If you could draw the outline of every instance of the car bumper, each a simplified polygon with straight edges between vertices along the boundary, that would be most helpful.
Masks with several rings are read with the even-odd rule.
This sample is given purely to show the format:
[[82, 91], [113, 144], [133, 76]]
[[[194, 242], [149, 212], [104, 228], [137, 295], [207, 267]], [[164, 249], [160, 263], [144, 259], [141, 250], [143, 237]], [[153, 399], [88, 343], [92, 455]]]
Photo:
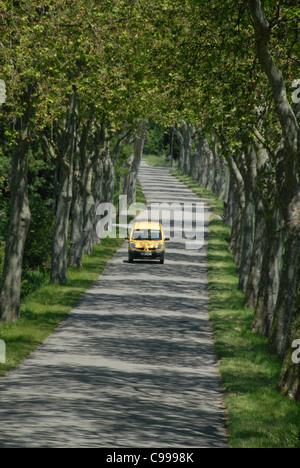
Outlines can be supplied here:
[[165, 251], [152, 251], [148, 252], [138, 251], [131, 251], [131, 250], [127, 253], [129, 253], [129, 257], [133, 259], [146, 259], [144, 260], [151, 259], [159, 259], [164, 258], [164, 255]]

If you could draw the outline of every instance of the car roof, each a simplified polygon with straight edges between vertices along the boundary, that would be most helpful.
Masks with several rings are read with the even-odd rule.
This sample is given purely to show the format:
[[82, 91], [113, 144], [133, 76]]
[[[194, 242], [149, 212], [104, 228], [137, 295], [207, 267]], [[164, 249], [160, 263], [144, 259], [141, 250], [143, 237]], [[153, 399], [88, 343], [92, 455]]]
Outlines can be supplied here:
[[137, 222], [133, 227], [133, 229], [138, 229], [136, 230], [143, 229], [153, 229], [160, 230], [161, 228], [161, 223], [157, 222], [153, 222], [141, 221], [142, 222]]

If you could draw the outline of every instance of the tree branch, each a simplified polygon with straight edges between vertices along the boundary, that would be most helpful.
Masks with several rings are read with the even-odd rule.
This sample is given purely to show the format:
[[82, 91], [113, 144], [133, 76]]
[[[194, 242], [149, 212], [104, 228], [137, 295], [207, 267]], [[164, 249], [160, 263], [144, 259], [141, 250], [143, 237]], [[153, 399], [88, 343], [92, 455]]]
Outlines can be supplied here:
[[276, 65], [269, 51], [269, 44], [271, 32], [270, 26], [265, 16], [263, 8], [260, 0], [248, 0], [248, 3], [253, 23], [257, 48], [257, 54], [264, 71], [267, 76], [272, 89], [275, 104], [285, 140], [289, 147], [295, 155], [298, 154], [299, 148], [299, 127], [294, 113], [288, 101], [283, 75]]
[[294, 112], [288, 100], [286, 89], [282, 73], [276, 65], [269, 51], [269, 45], [271, 29], [266, 19], [262, 5], [260, 0], [248, 0], [249, 9], [252, 17], [255, 34], [258, 58], [267, 77], [273, 93], [274, 102], [280, 123], [284, 142], [285, 157], [283, 162], [285, 175], [284, 180], [285, 206], [288, 206], [290, 201], [292, 200], [299, 189], [298, 183], [300, 154], [300, 129]]

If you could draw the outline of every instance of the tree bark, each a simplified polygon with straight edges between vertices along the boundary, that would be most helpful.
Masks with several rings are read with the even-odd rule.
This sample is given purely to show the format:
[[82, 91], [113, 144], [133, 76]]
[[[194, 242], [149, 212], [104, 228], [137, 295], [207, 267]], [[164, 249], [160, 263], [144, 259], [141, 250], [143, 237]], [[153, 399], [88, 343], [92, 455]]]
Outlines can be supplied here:
[[260, 145], [257, 151], [253, 144], [250, 144], [245, 153], [246, 162], [255, 208], [255, 222], [252, 255], [249, 271], [248, 280], [245, 289], [245, 296], [244, 307], [255, 308], [257, 303], [258, 289], [260, 281], [263, 258], [265, 236], [266, 222], [263, 202], [260, 191], [258, 187], [258, 173], [260, 173], [265, 165], [268, 156], [265, 150]]
[[[299, 312], [300, 308], [300, 268], [298, 268], [297, 283], [297, 290], [296, 299], [294, 304], [293, 317], [293, 321], [291, 327], [290, 337], [283, 360], [282, 367], [278, 384], [278, 388], [279, 392], [300, 403], [300, 354], [299, 350], [300, 346], [300, 316]], [[300, 257], [297, 264], [300, 265]]]
[[235, 188], [234, 192], [235, 198], [235, 205], [233, 215], [234, 215], [229, 248], [230, 252], [233, 254], [235, 263], [236, 263], [238, 268], [240, 267], [242, 255], [243, 239], [243, 214], [245, 210], [246, 206], [246, 201], [244, 180], [237, 164], [234, 158], [230, 154], [227, 158], [231, 174], [235, 181]]
[[91, 254], [93, 247], [93, 226], [95, 205], [94, 198], [92, 192], [92, 178], [93, 174], [92, 159], [90, 159], [91, 165], [87, 174], [87, 181], [84, 187], [85, 192], [84, 193], [84, 206], [83, 217], [82, 240], [82, 254]]
[[115, 183], [115, 166], [110, 154], [109, 147], [104, 155], [103, 162], [102, 166], [103, 174], [102, 203], [109, 203], [113, 204], [114, 199]]
[[69, 218], [73, 192], [73, 160], [75, 148], [75, 137], [76, 117], [77, 107], [76, 90], [74, 89], [70, 100], [70, 104], [66, 118], [65, 127], [62, 131], [58, 151], [60, 167], [59, 184], [54, 234], [52, 252], [52, 260], [50, 278], [50, 284], [54, 283], [63, 284], [67, 283], [67, 260], [68, 238], [68, 232]]
[[127, 200], [128, 206], [136, 202], [136, 187], [141, 159], [143, 154], [144, 145], [146, 140], [147, 135], [148, 123], [147, 121], [140, 121], [137, 132], [134, 142], [134, 152], [131, 164], [130, 165], [130, 172], [126, 175], [124, 183], [124, 195], [127, 195]]
[[228, 187], [227, 198], [224, 199], [224, 208], [223, 215], [225, 222], [229, 227], [233, 227], [234, 214], [236, 205], [235, 196], [235, 181], [229, 170], [228, 171], [228, 176], [227, 174], [228, 180]]
[[87, 174], [91, 165], [87, 156], [87, 144], [89, 128], [89, 124], [85, 124], [82, 129], [80, 141], [78, 147], [78, 151], [76, 151], [76, 160], [73, 178], [73, 195], [71, 215], [71, 230], [70, 241], [69, 266], [82, 268], [83, 242], [83, 224], [84, 198], [85, 186], [87, 182]]
[[300, 238], [298, 230], [293, 232], [288, 230], [285, 245], [285, 251], [283, 259], [283, 264], [277, 300], [268, 345], [268, 350], [270, 354], [276, 354], [282, 357], [286, 351], [287, 342], [289, 338], [289, 334], [296, 293], [298, 265], [300, 250]]
[[178, 127], [178, 123], [177, 125], [176, 123], [173, 129], [176, 136], [178, 140], [179, 144], [178, 166], [178, 170], [182, 172], [184, 171], [184, 141], [183, 136]]
[[195, 148], [191, 158], [191, 165], [190, 174], [193, 179], [197, 181], [199, 180], [200, 170], [200, 152], [199, 137], [197, 133], [196, 132], [195, 139]]
[[[94, 155], [93, 158], [94, 180], [93, 190], [94, 206], [92, 209], [93, 213], [93, 227], [92, 240], [93, 244], [97, 244], [101, 243], [101, 239], [97, 235], [96, 227], [99, 221], [99, 216], [96, 215], [97, 208], [101, 203], [105, 202], [104, 187], [104, 161], [106, 158], [107, 153], [109, 153], [109, 136], [107, 127], [104, 122], [101, 125], [95, 122], [95, 130], [93, 134]], [[92, 214], [90, 212], [89, 216]]]
[[278, 210], [265, 217], [265, 232], [261, 271], [258, 287], [254, 319], [252, 326], [252, 331], [265, 336], [269, 336], [278, 294], [282, 256], [284, 237], [284, 231], [282, 221], [280, 214]]
[[255, 227], [254, 230], [255, 231], [254, 238], [252, 255], [248, 279], [245, 289], [245, 295], [244, 306], [250, 308], [255, 308], [257, 304], [258, 292], [261, 275], [263, 258], [264, 247], [265, 243], [265, 233], [266, 229], [265, 222], [265, 215], [260, 211], [256, 211]]
[[191, 165], [192, 143], [192, 137], [194, 133], [194, 128], [193, 126], [188, 124], [184, 121], [182, 124], [183, 143], [184, 147], [184, 157], [183, 168], [183, 172], [188, 175], [191, 175]]
[[245, 292], [247, 286], [251, 265], [252, 255], [254, 243], [254, 224], [255, 212], [252, 194], [251, 191], [246, 190], [246, 202], [245, 207], [242, 213], [242, 219], [241, 232], [242, 236], [241, 247], [241, 253], [239, 259], [239, 266], [238, 270], [239, 276], [239, 288]]
[[299, 124], [287, 97], [286, 89], [282, 73], [276, 65], [269, 51], [269, 44], [271, 36], [271, 28], [266, 18], [262, 4], [260, 0], [247, 0], [254, 27], [258, 58], [268, 79], [273, 94], [273, 98], [277, 114], [280, 122], [284, 147], [284, 157], [283, 161], [284, 175], [280, 198], [282, 215], [286, 225], [286, 248], [283, 263], [283, 271], [281, 277], [279, 290], [268, 347], [269, 352], [283, 356], [287, 342], [296, 289], [296, 279], [299, 245], [299, 231], [293, 218], [300, 208], [299, 184], [298, 177], [300, 153], [300, 133]]
[[221, 157], [220, 160], [220, 186], [219, 199], [220, 199], [226, 202], [228, 200], [229, 188], [229, 177], [228, 170], [225, 159]]
[[18, 121], [17, 127], [20, 132], [17, 145], [13, 153], [11, 172], [11, 213], [9, 230], [6, 242], [4, 266], [2, 276], [0, 299], [0, 320], [6, 322], [19, 320], [20, 296], [23, 258], [26, 239], [31, 218], [28, 196], [27, 173], [28, 175], [28, 157], [30, 146], [30, 139], [27, 116], [26, 115]]
[[222, 177], [222, 167], [220, 158], [218, 152], [218, 142], [217, 137], [213, 132], [212, 134], [212, 151], [214, 162], [214, 172], [213, 189], [213, 193], [217, 196], [219, 196], [221, 191]]

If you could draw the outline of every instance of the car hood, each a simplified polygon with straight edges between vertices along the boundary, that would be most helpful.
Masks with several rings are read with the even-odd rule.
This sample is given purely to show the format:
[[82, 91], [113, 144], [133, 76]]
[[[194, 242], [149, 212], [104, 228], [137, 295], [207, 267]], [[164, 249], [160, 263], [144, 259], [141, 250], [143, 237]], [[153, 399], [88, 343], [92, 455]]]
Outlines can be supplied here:
[[158, 241], [142, 241], [132, 240], [129, 242], [135, 244], [136, 248], [144, 249], [148, 248], [149, 249], [154, 248], [161, 244], [163, 244], [163, 242], [162, 240]]

